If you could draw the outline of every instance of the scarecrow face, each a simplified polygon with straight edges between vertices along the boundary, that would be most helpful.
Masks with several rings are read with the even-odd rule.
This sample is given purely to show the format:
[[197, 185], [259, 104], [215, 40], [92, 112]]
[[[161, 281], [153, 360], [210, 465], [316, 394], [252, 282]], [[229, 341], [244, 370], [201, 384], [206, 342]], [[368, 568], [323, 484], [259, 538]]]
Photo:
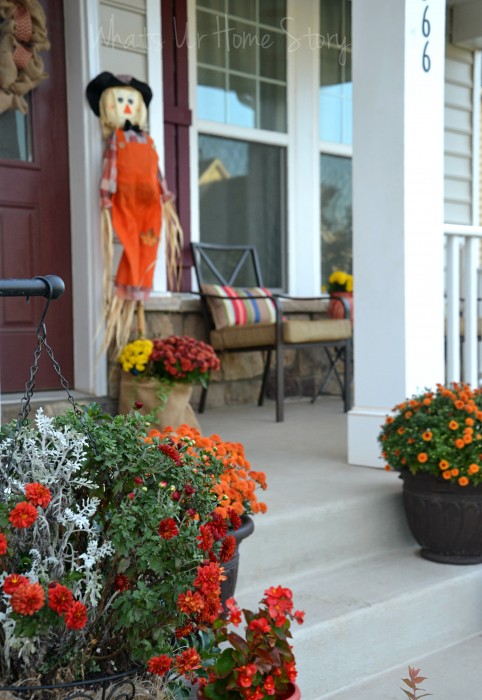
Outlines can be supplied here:
[[106, 123], [112, 128], [123, 128], [127, 119], [134, 125], [138, 125], [141, 129], [145, 126], [147, 111], [141, 93], [133, 88], [127, 87], [116, 87], [105, 89], [101, 97], [102, 108], [101, 113], [105, 118]]

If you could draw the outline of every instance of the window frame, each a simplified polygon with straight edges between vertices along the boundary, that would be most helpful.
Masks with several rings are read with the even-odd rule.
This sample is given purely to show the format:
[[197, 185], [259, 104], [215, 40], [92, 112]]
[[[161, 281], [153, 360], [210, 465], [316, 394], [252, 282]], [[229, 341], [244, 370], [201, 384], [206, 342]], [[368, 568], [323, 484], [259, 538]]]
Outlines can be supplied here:
[[[191, 237], [193, 241], [200, 241], [199, 189], [198, 184], [198, 134], [203, 134], [260, 143], [286, 148], [286, 174], [285, 239], [282, 243], [282, 276], [284, 289], [289, 294], [303, 296], [316, 296], [321, 292], [320, 230], [319, 117], [319, 52], [310, 48], [309, 40], [301, 36], [311, 27], [319, 27], [319, 0], [301, 3], [297, 0], [287, 0], [287, 8], [285, 30], [288, 34], [287, 55], [287, 133], [229, 125], [223, 123], [198, 119], [196, 107], [197, 67], [197, 48], [196, 0], [188, 0], [189, 92], [193, 118], [191, 130], [190, 166], [191, 188]], [[192, 278], [193, 290], [198, 287], [193, 273]], [[295, 50], [288, 50], [290, 41]]]

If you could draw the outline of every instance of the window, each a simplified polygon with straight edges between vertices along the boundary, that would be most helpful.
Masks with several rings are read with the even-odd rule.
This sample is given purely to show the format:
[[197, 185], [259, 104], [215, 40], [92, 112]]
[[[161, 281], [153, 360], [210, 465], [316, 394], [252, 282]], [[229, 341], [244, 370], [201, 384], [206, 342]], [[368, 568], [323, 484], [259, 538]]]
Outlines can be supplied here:
[[352, 111], [351, 56], [351, 2], [347, 0], [320, 0], [320, 31], [321, 35], [319, 109], [321, 236], [321, 272], [322, 284], [326, 285], [330, 274], [337, 269], [352, 272], [352, 189], [351, 172]]
[[320, 161], [321, 222], [322, 256], [322, 279], [326, 283], [331, 273], [337, 268], [348, 272], [352, 271], [352, 170], [350, 158], [321, 154]]
[[200, 227], [203, 241], [224, 244], [236, 243], [243, 244], [255, 244], [261, 262], [264, 282], [267, 286], [278, 288], [282, 287], [283, 252], [279, 232], [284, 228], [284, 182], [280, 181], [279, 174], [285, 171], [285, 149], [274, 146], [204, 135], [199, 135], [199, 146]]
[[320, 139], [324, 141], [346, 144], [352, 144], [352, 94], [351, 71], [351, 2], [347, 0], [321, 0], [320, 17], [320, 86], [319, 95]]
[[283, 29], [283, 20], [286, 15], [286, 0], [198, 0], [196, 8], [196, 37], [197, 59], [196, 104], [198, 132], [199, 216], [200, 239], [205, 242], [254, 244], [259, 254], [264, 281], [269, 287], [282, 288], [286, 287], [285, 270], [286, 227], [287, 65], [286, 33]]
[[197, 90], [197, 109], [199, 118], [244, 127], [286, 132], [287, 122], [286, 91], [287, 87], [286, 62], [286, 35], [282, 28], [286, 2], [273, 0], [217, 0], [199, 0], [197, 12], [197, 53], [198, 67]]
[[[7, 110], [0, 115], [0, 159], [11, 160], [18, 160], [28, 162], [32, 162], [33, 158], [32, 147], [32, 129], [30, 113], [25, 115], [16, 110]], [[30, 105], [30, 96], [26, 96]]]

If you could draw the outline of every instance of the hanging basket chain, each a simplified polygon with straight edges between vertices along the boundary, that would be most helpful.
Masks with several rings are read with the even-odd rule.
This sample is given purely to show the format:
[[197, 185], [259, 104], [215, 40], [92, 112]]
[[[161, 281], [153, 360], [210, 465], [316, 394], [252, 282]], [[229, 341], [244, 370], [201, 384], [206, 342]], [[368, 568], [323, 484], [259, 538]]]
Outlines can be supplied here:
[[60, 366], [55, 357], [52, 349], [47, 340], [47, 333], [45, 320], [52, 298], [54, 298], [54, 291], [50, 280], [46, 277], [40, 277], [47, 285], [49, 289], [46, 304], [36, 331], [37, 346], [34, 351], [33, 363], [30, 369], [30, 375], [25, 387], [25, 392], [21, 401], [21, 409], [17, 417], [15, 429], [7, 460], [7, 465], [11, 465], [13, 455], [21, 429], [27, 422], [30, 409], [30, 405], [35, 387], [35, 380], [39, 367], [39, 360], [44, 347], [55, 371], [59, 378], [60, 383], [67, 395], [68, 400], [72, 407], [75, 414], [79, 420], [82, 429], [88, 440], [90, 447], [95, 453], [97, 452], [95, 442], [87, 425], [81, 408], [76, 404], [75, 400], [70, 391], [69, 385], [67, 380], [62, 373]]

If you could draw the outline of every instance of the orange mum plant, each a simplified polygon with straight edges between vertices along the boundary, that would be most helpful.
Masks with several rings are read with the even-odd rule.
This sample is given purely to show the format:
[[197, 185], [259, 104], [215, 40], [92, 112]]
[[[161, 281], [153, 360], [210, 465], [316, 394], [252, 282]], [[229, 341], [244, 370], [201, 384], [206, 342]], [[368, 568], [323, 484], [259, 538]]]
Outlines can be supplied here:
[[427, 390], [394, 407], [392, 415], [388, 416], [378, 438], [382, 451], [382, 456], [387, 462], [386, 470], [408, 470], [412, 473], [427, 473], [465, 487], [482, 483], [482, 388], [471, 389], [467, 384], [452, 384], [446, 387], [438, 384], [435, 391]]
[[214, 511], [224, 518], [229, 518], [232, 510], [240, 516], [267, 512], [267, 507], [265, 503], [258, 500], [257, 489], [266, 490], [267, 486], [265, 472], [252, 470], [249, 461], [245, 458], [244, 448], [241, 443], [223, 441], [218, 435], [214, 434], [209, 437], [203, 437], [198, 430], [187, 425], [182, 425], [175, 429], [168, 427], [161, 433], [155, 430], [150, 431], [150, 437], [158, 437], [162, 440], [167, 437], [189, 439], [188, 452], [194, 456], [207, 458], [214, 457], [221, 460], [224, 470], [218, 483], [213, 486], [213, 490], [218, 498], [218, 505]]

